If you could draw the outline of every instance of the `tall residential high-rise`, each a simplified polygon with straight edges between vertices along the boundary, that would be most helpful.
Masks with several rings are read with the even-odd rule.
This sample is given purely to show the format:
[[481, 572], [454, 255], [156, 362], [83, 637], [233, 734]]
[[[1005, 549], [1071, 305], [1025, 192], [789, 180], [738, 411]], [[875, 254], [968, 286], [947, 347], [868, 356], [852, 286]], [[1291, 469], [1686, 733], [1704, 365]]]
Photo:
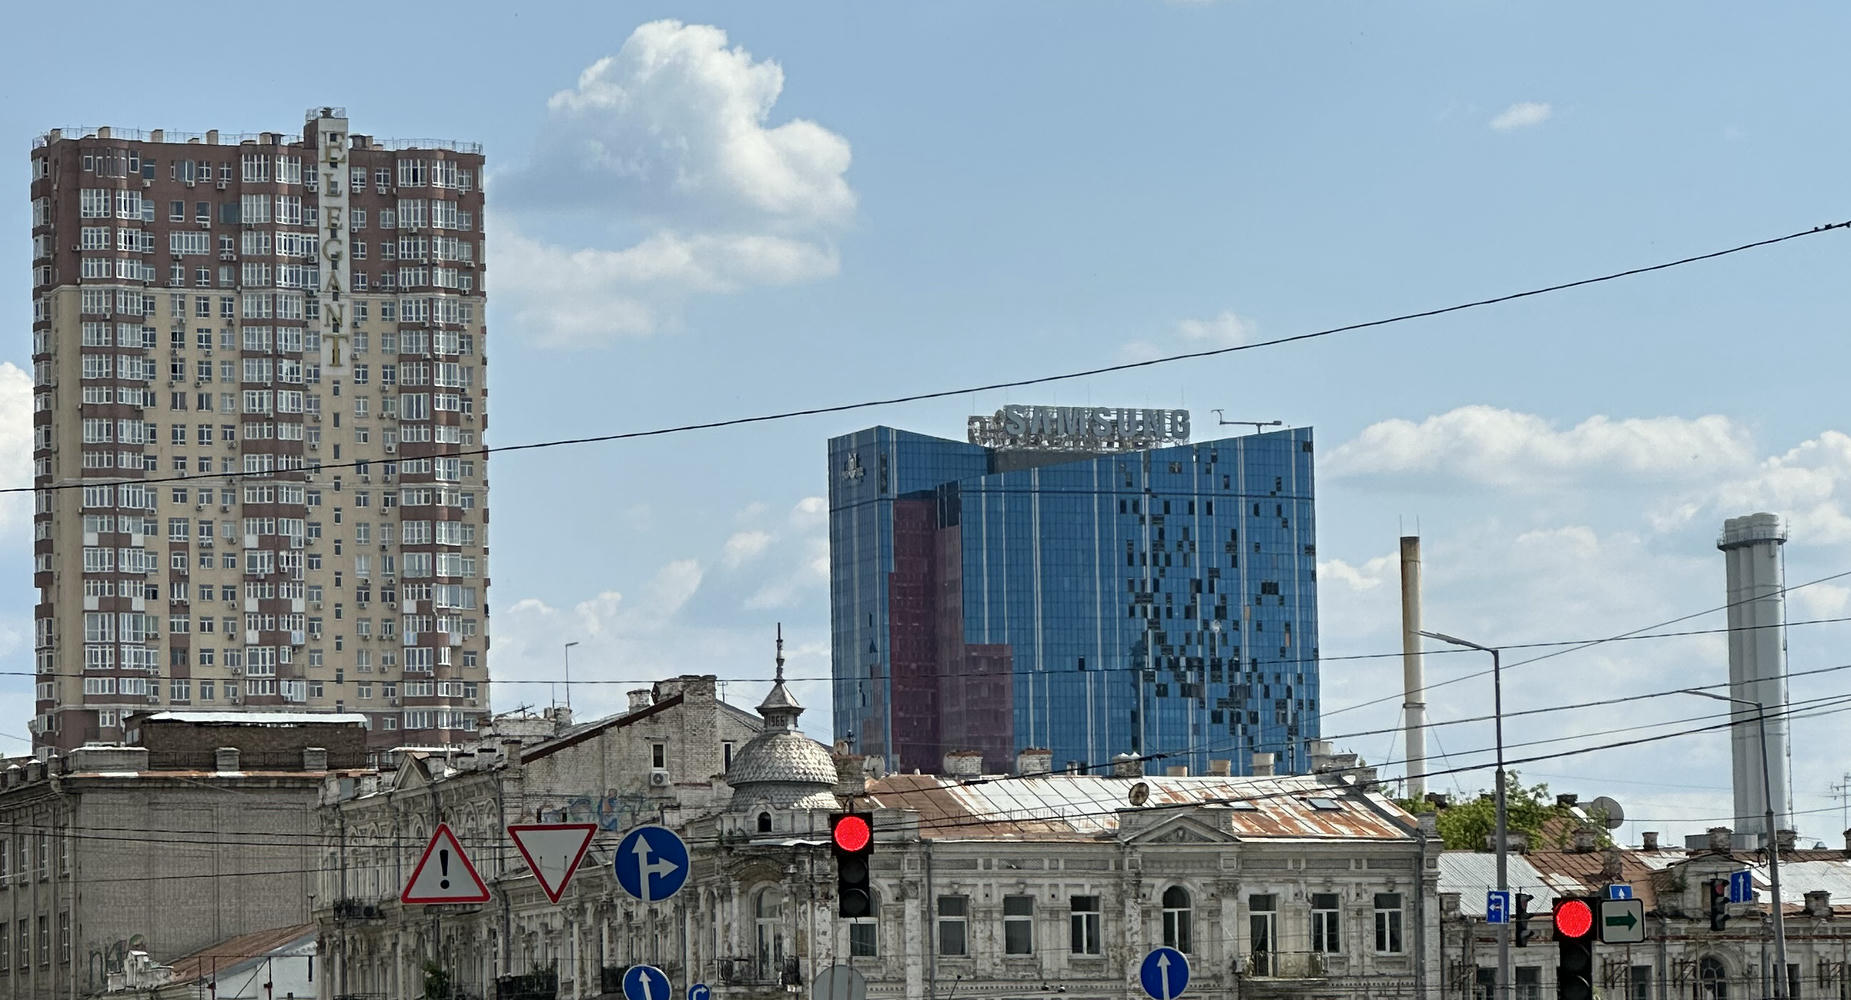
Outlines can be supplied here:
[[36, 634], [35, 750], [121, 738], [126, 714], [153, 709], [364, 712], [374, 747], [456, 740], [488, 711], [487, 475], [480, 449], [487, 422], [480, 146], [447, 142], [389, 143], [350, 133], [344, 108], [310, 109], [300, 138], [272, 132], [244, 135], [49, 131], [31, 149]]
[[990, 771], [1008, 770], [1024, 748], [1051, 749], [1053, 767], [1105, 765], [1118, 753], [1175, 754], [1163, 762], [1202, 773], [1218, 758], [1245, 774], [1255, 752], [1273, 753], [1280, 772], [1302, 769], [1319, 728], [1312, 433], [1303, 428], [1189, 444], [1186, 412], [1013, 406], [990, 418], [972, 418], [969, 443], [876, 426], [828, 442], [834, 736], [896, 768], [937, 771], [948, 752], [980, 750]]

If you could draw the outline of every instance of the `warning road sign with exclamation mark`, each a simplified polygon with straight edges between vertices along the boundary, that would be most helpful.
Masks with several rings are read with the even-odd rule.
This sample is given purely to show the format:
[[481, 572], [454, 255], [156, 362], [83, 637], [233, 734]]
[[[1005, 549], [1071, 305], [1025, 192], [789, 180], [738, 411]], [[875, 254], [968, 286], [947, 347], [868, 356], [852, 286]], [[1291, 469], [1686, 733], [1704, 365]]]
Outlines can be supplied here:
[[488, 889], [447, 824], [439, 824], [401, 895], [401, 902], [407, 904], [474, 903], [487, 902], [490, 897]]

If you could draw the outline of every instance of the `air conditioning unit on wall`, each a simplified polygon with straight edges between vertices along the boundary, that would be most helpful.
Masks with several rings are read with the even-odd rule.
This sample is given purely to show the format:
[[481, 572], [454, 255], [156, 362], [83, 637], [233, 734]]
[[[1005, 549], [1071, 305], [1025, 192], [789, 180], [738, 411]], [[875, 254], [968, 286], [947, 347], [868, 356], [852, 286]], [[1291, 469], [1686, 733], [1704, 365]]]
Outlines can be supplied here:
[[672, 784], [669, 771], [663, 768], [652, 768], [649, 777], [649, 785], [653, 788], [666, 788]]

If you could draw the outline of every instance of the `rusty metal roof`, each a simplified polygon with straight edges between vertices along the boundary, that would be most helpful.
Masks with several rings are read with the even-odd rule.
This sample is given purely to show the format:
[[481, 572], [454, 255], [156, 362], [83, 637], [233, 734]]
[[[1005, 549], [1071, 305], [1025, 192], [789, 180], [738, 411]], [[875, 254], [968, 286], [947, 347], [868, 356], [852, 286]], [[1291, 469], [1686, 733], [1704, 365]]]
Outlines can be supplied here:
[[[919, 815], [921, 837], [936, 839], [1090, 840], [1116, 836], [1122, 812], [1205, 808], [1224, 810], [1234, 836], [1245, 838], [1412, 840], [1415, 819], [1378, 793], [1366, 793], [1314, 776], [1253, 777], [1181, 776], [1116, 777], [1064, 774], [962, 780], [945, 776], [896, 774], [867, 782], [866, 793], [872, 807], [911, 810]], [[1132, 788], [1142, 783], [1149, 795], [1137, 808], [1129, 804]]]
[[253, 960], [284, 953], [311, 953], [314, 945], [316, 924], [304, 924], [253, 932], [226, 940], [170, 962], [174, 984], [183, 984], [222, 975]]

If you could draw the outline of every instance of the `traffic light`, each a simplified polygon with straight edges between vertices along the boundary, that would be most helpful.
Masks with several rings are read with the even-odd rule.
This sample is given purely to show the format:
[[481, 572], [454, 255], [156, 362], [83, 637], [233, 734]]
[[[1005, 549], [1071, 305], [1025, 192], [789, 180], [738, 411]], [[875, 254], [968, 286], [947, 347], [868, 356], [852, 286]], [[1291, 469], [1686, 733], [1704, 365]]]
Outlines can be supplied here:
[[1723, 931], [1729, 917], [1728, 911], [1729, 897], [1729, 882], [1725, 879], [1706, 880], [1710, 928], [1714, 931]]
[[1530, 894], [1518, 892], [1515, 897], [1515, 912], [1513, 918], [1513, 943], [1515, 947], [1526, 947], [1534, 932], [1529, 925], [1530, 918], [1529, 905], [1534, 899]]
[[1594, 1000], [1593, 976], [1594, 970], [1593, 951], [1596, 938], [1595, 913], [1597, 901], [1585, 898], [1560, 898], [1554, 904], [1553, 927], [1559, 950], [1557, 975], [1559, 1000]]
[[831, 848], [836, 862], [838, 915], [845, 918], [870, 917], [873, 911], [870, 883], [870, 860], [873, 844], [869, 814], [833, 813], [830, 819]]

